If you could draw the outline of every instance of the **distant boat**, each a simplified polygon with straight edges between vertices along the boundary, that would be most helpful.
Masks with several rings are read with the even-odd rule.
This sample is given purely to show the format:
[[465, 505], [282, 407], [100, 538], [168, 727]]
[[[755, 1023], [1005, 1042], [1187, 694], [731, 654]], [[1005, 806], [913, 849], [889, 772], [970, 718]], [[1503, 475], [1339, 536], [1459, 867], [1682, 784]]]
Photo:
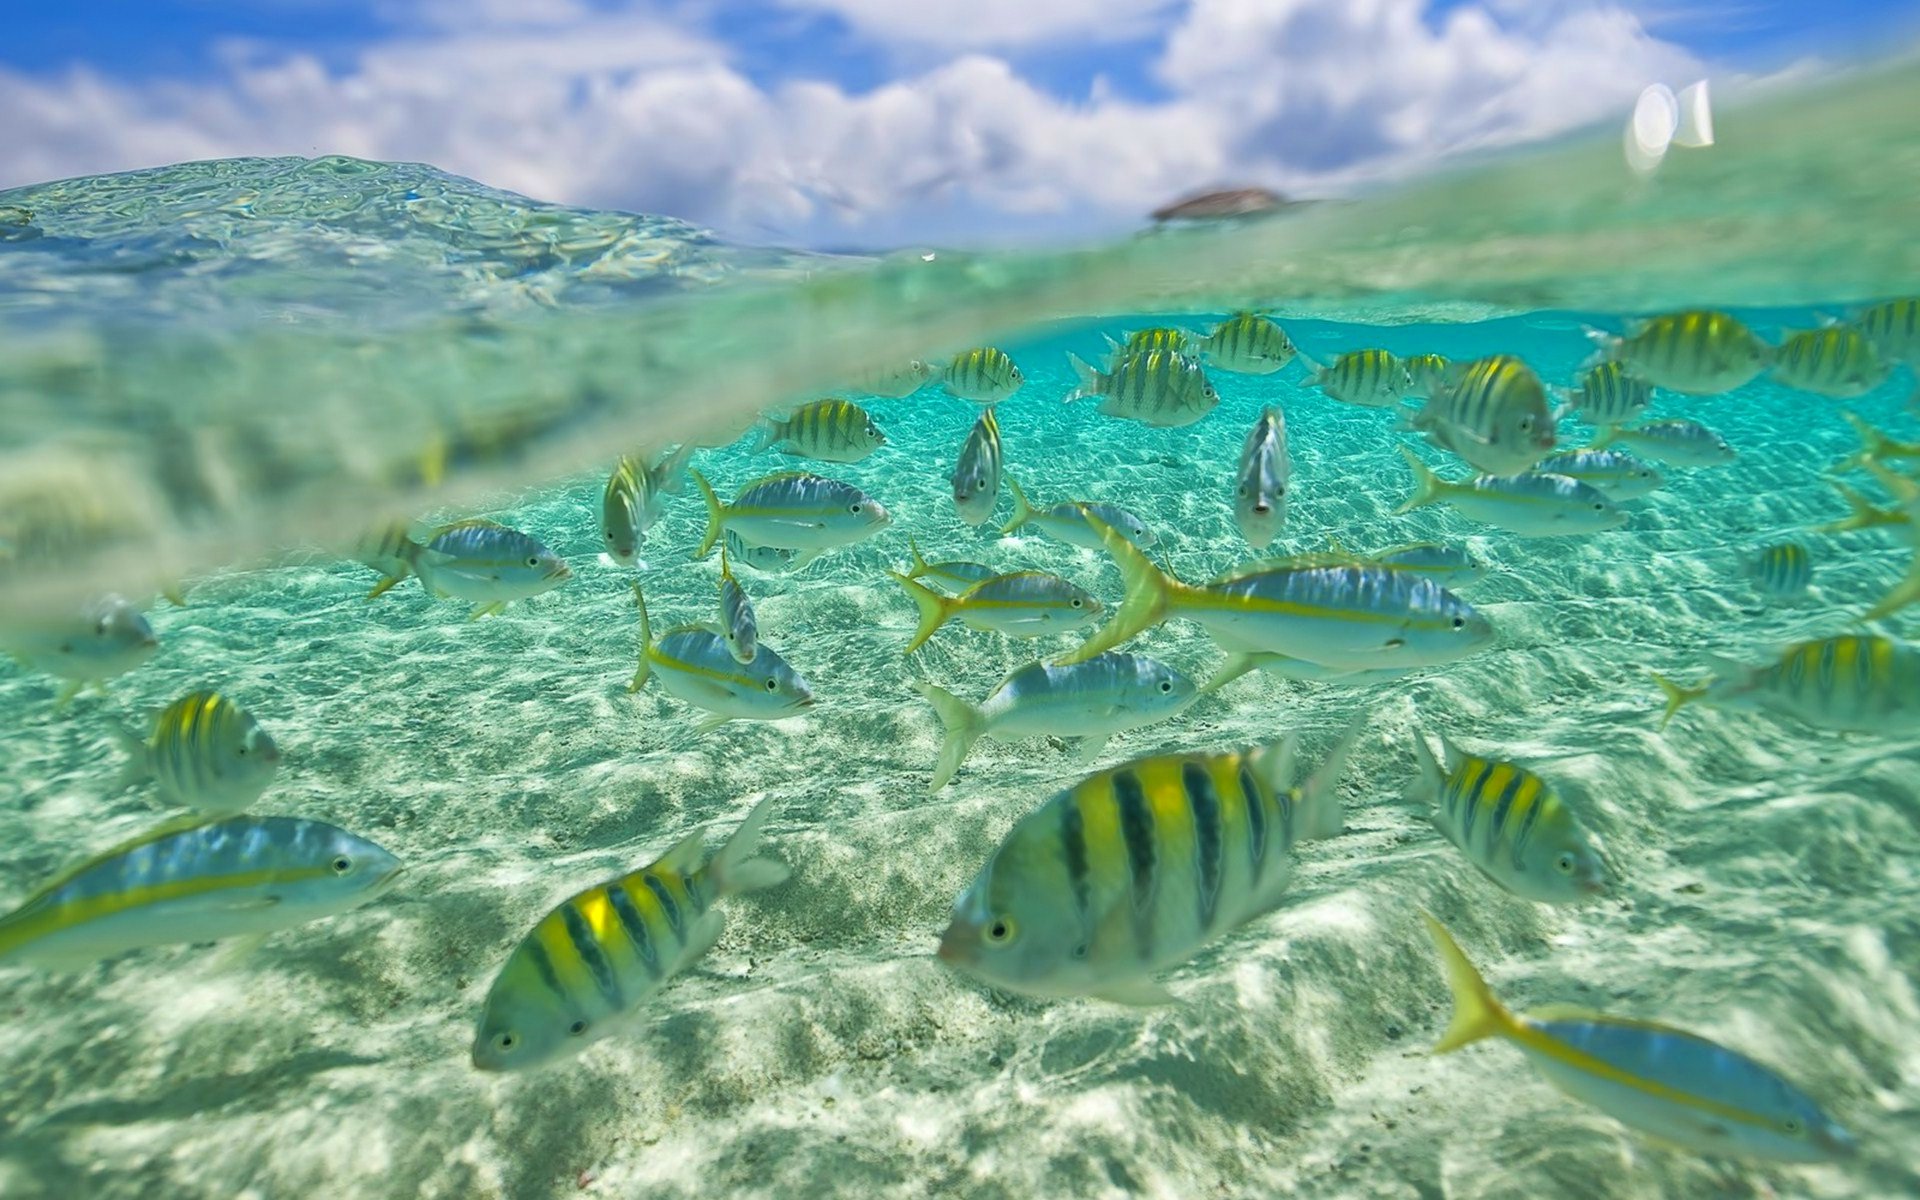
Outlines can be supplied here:
[[1211, 190], [1186, 196], [1153, 211], [1150, 215], [1155, 222], [1221, 220], [1270, 215], [1313, 202], [1293, 199], [1260, 186]]

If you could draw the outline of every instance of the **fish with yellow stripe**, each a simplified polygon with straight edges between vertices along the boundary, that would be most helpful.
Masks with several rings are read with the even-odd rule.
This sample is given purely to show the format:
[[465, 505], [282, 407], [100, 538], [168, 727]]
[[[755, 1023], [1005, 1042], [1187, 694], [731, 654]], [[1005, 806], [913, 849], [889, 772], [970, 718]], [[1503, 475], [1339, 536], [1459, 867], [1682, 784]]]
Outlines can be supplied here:
[[1127, 588], [1124, 600], [1109, 623], [1076, 650], [1055, 661], [1061, 666], [1084, 661], [1176, 616], [1200, 624], [1229, 653], [1269, 652], [1343, 670], [1406, 669], [1452, 662], [1487, 646], [1493, 639], [1492, 625], [1469, 605], [1427, 578], [1377, 565], [1295, 565], [1285, 560], [1252, 564], [1195, 587], [1160, 570], [1129, 540], [1100, 522], [1103, 544], [1118, 564]]
[[1517, 765], [1461, 751], [1442, 735], [1444, 762], [1435, 758], [1425, 736], [1416, 731], [1412, 738], [1420, 773], [1415, 787], [1420, 797], [1434, 804], [1433, 823], [1485, 877], [1518, 897], [1546, 904], [1578, 903], [1609, 893], [1608, 874], [1604, 860], [1575, 814], [1538, 775]]
[[[489, 519], [467, 519], [439, 528], [422, 544], [407, 540], [400, 550], [401, 557], [430, 595], [473, 603], [472, 618], [500, 613], [511, 602], [540, 595], [571, 578], [571, 571], [561, 558], [532, 536]], [[369, 595], [377, 595], [397, 581], [389, 578]]]
[[1841, 415], [1853, 429], [1861, 444], [1858, 451], [1836, 464], [1832, 469], [1836, 473], [1863, 468], [1872, 463], [1884, 463], [1890, 460], [1920, 460], [1920, 443], [1895, 439], [1852, 412], [1843, 410]]
[[1361, 727], [1357, 720], [1342, 735], [1319, 770], [1303, 784], [1294, 784], [1297, 734], [1255, 750], [1217, 754], [1175, 754], [1145, 758], [1095, 774], [1050, 798], [1015, 824], [956, 903], [937, 952], [942, 961], [994, 987], [1043, 998], [1091, 996], [1123, 1004], [1158, 1005], [1174, 998], [1153, 976], [1188, 959], [1209, 943], [1277, 907], [1291, 876], [1292, 849], [1301, 841], [1336, 836], [1344, 826], [1336, 784]]
[[87, 684], [104, 691], [104, 682], [132, 670], [151, 658], [158, 648], [157, 638], [144, 612], [120, 595], [110, 594], [83, 603], [69, 610], [12, 619], [0, 628], [0, 650], [15, 658], [24, 667], [45, 672], [63, 681], [56, 697], [56, 708], [64, 708]]
[[941, 373], [946, 392], [959, 398], [986, 405], [994, 404], [1009, 397], [1024, 384], [1024, 373], [1005, 352], [995, 347], [978, 347], [955, 354]]
[[1632, 324], [1624, 336], [1613, 336], [1593, 329], [1588, 335], [1599, 345], [1603, 359], [1619, 361], [1633, 375], [1653, 386], [1690, 394], [1716, 394], [1732, 390], [1754, 379], [1771, 362], [1772, 350], [1742, 322], [1723, 312], [1696, 310], [1661, 315]]
[[1157, 534], [1141, 518], [1120, 506], [1105, 502], [1064, 501], [1044, 509], [1035, 508], [1015, 479], [1009, 474], [1007, 480], [1013, 499], [1013, 513], [999, 531], [1004, 536], [1030, 524], [1056, 539], [1089, 549], [1101, 549], [1101, 533], [1092, 524], [1096, 520], [1117, 530], [1140, 547], [1152, 547], [1157, 541]]
[[260, 936], [346, 911], [374, 898], [395, 882], [402, 864], [381, 847], [323, 822], [283, 817], [238, 816], [215, 820], [172, 821], [91, 859], [46, 885], [0, 922], [0, 962], [75, 968], [136, 948]]
[[1858, 330], [1841, 324], [1817, 329], [1790, 332], [1772, 354], [1772, 378], [1789, 387], [1836, 399], [1849, 399], [1869, 392], [1887, 379], [1892, 365], [1878, 354], [1870, 340]]
[[1553, 416], [1540, 377], [1518, 357], [1500, 354], [1466, 363], [1457, 380], [1404, 418], [1408, 427], [1424, 433], [1433, 445], [1452, 452], [1477, 470], [1496, 476], [1513, 475], [1528, 469], [1552, 452], [1556, 439]]
[[989, 408], [979, 417], [964, 443], [950, 482], [956, 508], [963, 522], [972, 527], [988, 522], [997, 503], [1003, 460], [999, 426], [993, 409]]
[[1749, 576], [1758, 588], [1768, 596], [1778, 599], [1793, 599], [1804, 595], [1811, 585], [1813, 572], [1811, 555], [1803, 543], [1789, 540], [1764, 546], [1755, 555], [1749, 566]]
[[777, 885], [788, 877], [788, 868], [777, 860], [753, 857], [774, 798], [762, 799], [712, 859], [702, 865], [704, 832], [689, 834], [653, 864], [574, 894], [540, 920], [512, 951], [489, 991], [470, 1051], [475, 1068], [486, 1071], [523, 1070], [573, 1055], [593, 1041], [634, 1029], [648, 1017], [647, 1001], [712, 947], [725, 927], [725, 913], [717, 904], [731, 895]]
[[1187, 330], [1175, 327], [1152, 327], [1125, 334], [1120, 342], [1107, 338], [1109, 367], [1135, 355], [1156, 351], [1168, 351], [1185, 354], [1195, 353], [1194, 344], [1199, 340]]
[[1393, 408], [1414, 391], [1414, 382], [1406, 367], [1389, 351], [1376, 348], [1344, 352], [1330, 364], [1322, 366], [1302, 353], [1300, 357], [1312, 373], [1307, 382], [1334, 399], [1361, 407]]
[[915, 580], [930, 579], [945, 587], [961, 590], [1000, 574], [994, 567], [968, 560], [949, 560], [931, 563], [925, 558], [914, 540], [910, 537], [909, 546], [912, 562], [905, 574], [907, 578]]
[[656, 675], [668, 693], [711, 714], [695, 728], [702, 733], [734, 719], [776, 720], [799, 714], [814, 703], [813, 693], [804, 679], [770, 646], [756, 641], [754, 658], [741, 664], [724, 634], [702, 625], [678, 625], [654, 641], [649, 613], [639, 584], [632, 585], [640, 622], [639, 664], [627, 692], [637, 693]]
[[645, 543], [646, 533], [664, 512], [665, 496], [681, 492], [687, 462], [696, 447], [688, 442], [650, 463], [638, 456], [621, 456], [602, 491], [601, 533], [608, 556], [620, 566], [635, 565], [639, 547]]
[[1653, 400], [1653, 387], [1645, 381], [1629, 374], [1623, 362], [1610, 360], [1593, 365], [1584, 372], [1575, 388], [1558, 392], [1559, 396], [1581, 420], [1596, 426], [1620, 425], [1637, 419]]
[[1011, 637], [1035, 637], [1082, 628], [1097, 619], [1103, 608], [1099, 600], [1069, 580], [1046, 572], [1026, 571], [993, 576], [972, 585], [953, 598], [942, 595], [906, 576], [891, 574], [915, 602], [919, 612], [919, 627], [904, 653], [912, 654], [948, 621], [957, 618], [971, 628], [998, 632]]
[[1562, 1092], [1663, 1143], [1700, 1154], [1796, 1163], [1826, 1162], [1850, 1157], [1856, 1150], [1855, 1140], [1806, 1094], [1765, 1065], [1696, 1034], [1654, 1022], [1622, 1018], [1568, 1006], [1551, 1006], [1526, 1015], [1507, 1011], [1450, 934], [1435, 918], [1422, 914], [1443, 964], [1454, 1007], [1451, 1023], [1432, 1053], [1442, 1054], [1488, 1038], [1500, 1038], [1514, 1045], [1546, 1080]]
[[1444, 503], [1464, 515], [1524, 537], [1538, 537], [1582, 534], [1614, 529], [1625, 522], [1626, 516], [1603, 491], [1570, 477], [1529, 471], [1513, 476], [1479, 475], [1462, 483], [1446, 480], [1427, 467], [1409, 446], [1401, 446], [1401, 452], [1415, 476], [1415, 492], [1395, 510], [1396, 516], [1426, 505]]
[[1854, 315], [1852, 322], [1874, 345], [1883, 358], [1920, 365], [1920, 297], [1907, 297], [1874, 304]]
[[737, 663], [752, 663], [757, 654], [758, 642], [757, 620], [748, 595], [731, 572], [727, 552], [723, 547], [721, 558], [721, 578], [718, 585], [722, 635]]
[[732, 502], [722, 502], [704, 475], [696, 470], [691, 472], [708, 510], [707, 532], [693, 557], [705, 558], [724, 533], [737, 533], [745, 543], [797, 551], [790, 569], [799, 569], [826, 550], [859, 542], [888, 526], [892, 517], [879, 502], [852, 485], [806, 472], [781, 472], [760, 478], [743, 486]]
[[1077, 387], [1065, 398], [1069, 402], [1082, 397], [1101, 396], [1098, 411], [1105, 415], [1134, 420], [1153, 427], [1167, 428], [1182, 427], [1201, 420], [1219, 404], [1219, 396], [1198, 359], [1177, 351], [1151, 350], [1120, 357], [1108, 371], [1102, 371], [1071, 354], [1068, 358], [1079, 380]]
[[861, 462], [886, 443], [886, 437], [868, 413], [858, 405], [844, 399], [828, 398], [801, 405], [783, 419], [768, 418], [763, 424], [754, 453], [777, 447], [784, 454], [837, 463]]
[[1717, 656], [1708, 656], [1714, 676], [1697, 686], [1682, 686], [1658, 674], [1653, 677], [1668, 697], [1661, 728], [1683, 707], [1696, 701], [1720, 708], [1763, 712], [1796, 719], [1811, 726], [1832, 731], [1901, 734], [1920, 732], [1920, 647], [1880, 635], [1849, 634], [1799, 643], [1786, 649], [1773, 663], [1755, 667]]
[[1216, 367], [1235, 373], [1265, 375], [1284, 369], [1297, 355], [1297, 349], [1282, 327], [1265, 315], [1243, 311], [1232, 315], [1218, 325], [1203, 339], [1196, 339], [1191, 348]]
[[245, 809], [265, 791], [276, 775], [282, 757], [273, 739], [244, 708], [215, 691], [195, 691], [175, 701], [156, 717], [150, 737], [144, 740], [123, 729], [115, 732], [130, 757], [122, 776], [121, 787], [151, 778], [171, 802], [210, 813], [233, 813]]
[[1468, 364], [1453, 361], [1439, 353], [1423, 353], [1402, 360], [1410, 383], [1409, 395], [1431, 399], [1458, 382]]

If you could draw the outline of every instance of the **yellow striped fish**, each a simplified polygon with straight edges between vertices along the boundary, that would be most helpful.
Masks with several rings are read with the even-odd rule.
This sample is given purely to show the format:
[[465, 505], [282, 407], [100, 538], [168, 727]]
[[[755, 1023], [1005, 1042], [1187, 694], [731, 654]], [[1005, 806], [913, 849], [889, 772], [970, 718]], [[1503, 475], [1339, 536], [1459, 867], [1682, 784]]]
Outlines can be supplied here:
[[1443, 389], [1406, 419], [1411, 428], [1425, 433], [1431, 444], [1454, 453], [1478, 471], [1497, 476], [1513, 475], [1529, 469], [1553, 450], [1556, 441], [1553, 416], [1538, 374], [1513, 355], [1495, 355], [1466, 364], [1454, 386]]
[[722, 575], [719, 584], [719, 601], [723, 636], [735, 660], [743, 664], [752, 663], [758, 651], [757, 620], [748, 596], [731, 572], [727, 551], [723, 548], [721, 554]]
[[1794, 540], [1764, 546], [1756, 555], [1749, 569], [1752, 580], [1767, 595], [1781, 599], [1791, 599], [1804, 595], [1810, 586], [1812, 577], [1812, 563], [1810, 554], [1804, 545]]
[[672, 978], [706, 953], [724, 930], [725, 916], [715, 903], [731, 895], [775, 885], [785, 880], [789, 869], [777, 861], [752, 857], [773, 802], [771, 797], [760, 801], [712, 860], [702, 867], [703, 832], [691, 833], [654, 864], [579, 892], [546, 915], [516, 946], [490, 989], [472, 1046], [473, 1066], [484, 1071], [522, 1070], [574, 1054], [591, 1042], [633, 1028], [645, 1015], [641, 1007]]
[[1814, 727], [1837, 731], [1901, 734], [1920, 731], [1920, 648], [1885, 636], [1849, 634], [1800, 643], [1788, 648], [1772, 663], [1758, 668], [1716, 656], [1707, 656], [1715, 674], [1705, 683], [1684, 688], [1660, 675], [1653, 676], [1668, 697], [1661, 728], [1685, 705], [1699, 701], [1715, 707], [1763, 712], [1794, 718]]
[[1365, 407], [1392, 408], [1414, 391], [1413, 382], [1405, 366], [1391, 353], [1381, 348], [1344, 352], [1329, 365], [1320, 366], [1304, 355], [1300, 356], [1312, 372], [1308, 382], [1336, 400]]
[[694, 728], [702, 733], [734, 719], [775, 720], [800, 714], [815, 701], [809, 685], [770, 646], [757, 642], [753, 660], [741, 664], [725, 636], [701, 625], [684, 625], [669, 630], [655, 642], [648, 611], [639, 584], [632, 585], [640, 623], [639, 664], [627, 692], [638, 693], [650, 679], [657, 676], [666, 692], [711, 714]]
[[1220, 402], [1198, 359], [1175, 351], [1154, 350], [1119, 358], [1109, 371], [1100, 371], [1071, 353], [1068, 358], [1080, 382], [1066, 398], [1068, 402], [1087, 396], [1102, 397], [1098, 410], [1105, 415], [1135, 420], [1154, 427], [1170, 428], [1186, 426], [1203, 418]]
[[1855, 315], [1852, 323], [1872, 341], [1883, 358], [1920, 364], [1920, 297], [1908, 297], [1884, 302], [1871, 306]]
[[276, 774], [282, 756], [272, 738], [246, 710], [215, 691], [195, 691], [175, 701], [156, 717], [151, 735], [144, 741], [124, 729], [117, 734], [129, 757], [120, 786], [128, 786], [151, 778], [171, 802], [206, 812], [231, 813], [245, 809], [267, 789]]
[[1294, 786], [1295, 734], [1274, 745], [1246, 752], [1166, 755], [1142, 759], [1094, 775], [1057, 794], [1016, 824], [958, 900], [937, 952], [944, 961], [996, 988], [1041, 997], [1092, 996], [1123, 1004], [1164, 1004], [1174, 997], [1151, 976], [1188, 959], [1208, 943], [1276, 907], [1291, 875], [1291, 849], [1300, 841], [1337, 835], [1344, 823], [1335, 786], [1360, 727], [1357, 720], [1340, 739], [1321, 768], [1305, 784]]
[[1181, 353], [1194, 353], [1193, 344], [1198, 340], [1187, 330], [1170, 327], [1152, 327], [1127, 334], [1120, 343], [1108, 338], [1109, 351], [1108, 360], [1110, 366], [1132, 356], [1157, 350]]
[[706, 505], [708, 517], [707, 531], [693, 557], [704, 558], [725, 533], [737, 533], [745, 543], [798, 551], [790, 569], [800, 569], [824, 550], [859, 542], [890, 524], [891, 516], [879, 502], [852, 485], [806, 472], [780, 472], [745, 484], [731, 503], [721, 501], [706, 478], [697, 470], [691, 472]]
[[1410, 384], [1410, 395], [1424, 397], [1430, 399], [1457, 383], [1467, 364], [1453, 362], [1445, 356], [1435, 353], [1427, 353], [1406, 358], [1403, 362]]
[[1621, 361], [1630, 373], [1654, 386], [1691, 394], [1714, 394], [1740, 387], [1757, 376], [1769, 363], [1772, 351], [1746, 325], [1728, 314], [1710, 311], [1688, 311], [1663, 315], [1635, 323], [1624, 337], [1615, 337], [1596, 330], [1588, 333], [1599, 345], [1605, 358]]
[[1206, 338], [1199, 341], [1196, 348], [1207, 360], [1220, 369], [1242, 374], [1269, 374], [1283, 369], [1297, 356], [1297, 350], [1281, 326], [1266, 316], [1250, 312], [1238, 312], [1216, 326]]
[[1610, 360], [1596, 364], [1586, 371], [1575, 389], [1560, 393], [1580, 419], [1596, 426], [1620, 425], [1636, 419], [1651, 403], [1654, 389], [1646, 382], [1630, 374], [1622, 362]]
[[686, 464], [696, 446], [687, 442], [649, 465], [643, 458], [623, 455], [617, 462], [602, 493], [602, 534], [608, 557], [621, 566], [635, 566], [639, 547], [645, 543], [647, 531], [664, 512], [664, 495], [681, 491]]
[[1788, 1162], [1820, 1162], [1850, 1157], [1856, 1150], [1851, 1135], [1825, 1115], [1812, 1099], [1764, 1065], [1706, 1039], [1669, 1026], [1557, 1005], [1531, 1014], [1512, 1014], [1500, 1002], [1445, 928], [1429, 914], [1424, 919], [1444, 965], [1455, 1008], [1451, 1023], [1433, 1052], [1439, 1055], [1493, 1036], [1514, 1044], [1545, 1079], [1565, 1094], [1661, 1141], [1703, 1154]]
[[1420, 775], [1416, 788], [1422, 798], [1434, 804], [1433, 823], [1477, 869], [1502, 888], [1521, 898], [1548, 904], [1575, 904], [1608, 893], [1609, 887], [1605, 862], [1576, 816], [1540, 777], [1514, 764], [1463, 752], [1442, 736], [1445, 761], [1436, 760], [1424, 736], [1416, 730], [1413, 739]]
[[382, 577], [367, 596], [367, 600], [376, 598], [403, 581], [412, 572], [411, 559], [418, 548], [409, 535], [409, 526], [405, 522], [394, 520], [367, 531], [354, 543], [353, 558], [381, 573]]
[[1878, 354], [1869, 339], [1856, 329], [1835, 324], [1821, 329], [1791, 332], [1773, 353], [1772, 376], [1786, 386], [1836, 399], [1854, 398], [1884, 383], [1891, 370], [1890, 363]]
[[785, 454], [838, 463], [852, 463], [864, 460], [887, 441], [884, 434], [866, 411], [858, 405], [844, 399], [830, 398], [801, 405], [783, 420], [767, 419], [752, 452], [758, 453], [777, 446]]
[[953, 498], [960, 517], [967, 525], [978, 526], [989, 520], [997, 503], [1003, 461], [999, 427], [994, 411], [990, 408], [979, 417], [965, 442], [950, 481]]
[[952, 395], [981, 404], [994, 404], [1012, 395], [1024, 382], [1024, 374], [1005, 352], [993, 347], [981, 347], [957, 353], [943, 371], [944, 388]]
[[950, 560], [931, 564], [919, 550], [915, 541], [910, 537], [909, 544], [912, 562], [905, 574], [907, 578], [915, 580], [929, 578], [946, 587], [960, 590], [993, 577], [1000, 573], [991, 566], [966, 560]]
[[919, 611], [919, 627], [904, 653], [910, 654], [926, 642], [946, 622], [956, 617], [971, 628], [994, 631], [1013, 637], [1035, 637], [1082, 628], [1097, 619], [1103, 607], [1096, 598], [1067, 579], [1046, 572], [1028, 571], [992, 576], [970, 586], [955, 597], [944, 596], [906, 576], [891, 574], [913, 599]]

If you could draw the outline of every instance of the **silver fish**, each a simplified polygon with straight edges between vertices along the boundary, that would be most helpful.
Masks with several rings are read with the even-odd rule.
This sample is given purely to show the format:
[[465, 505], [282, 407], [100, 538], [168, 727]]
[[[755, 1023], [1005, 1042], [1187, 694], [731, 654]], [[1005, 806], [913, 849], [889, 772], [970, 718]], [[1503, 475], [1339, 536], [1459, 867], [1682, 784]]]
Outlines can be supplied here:
[[999, 428], [993, 409], [989, 408], [979, 417], [965, 442], [951, 479], [952, 492], [960, 518], [969, 526], [978, 526], [989, 520], [996, 505], [1002, 470], [1002, 454]]
[[1244, 441], [1236, 474], [1235, 517], [1241, 531], [1254, 550], [1264, 549], [1279, 533], [1285, 522], [1290, 469], [1285, 418], [1278, 408], [1268, 407]]
[[719, 585], [721, 620], [724, 638], [735, 660], [743, 664], [752, 663], [756, 656], [758, 645], [756, 617], [748, 597], [731, 572], [726, 551], [723, 547], [721, 558], [722, 575]]
[[1110, 526], [1142, 548], [1151, 547], [1157, 542], [1157, 535], [1138, 517], [1119, 506], [1100, 502], [1063, 502], [1044, 510], [1034, 509], [1017, 482], [1009, 475], [1007, 481], [1014, 500], [1013, 515], [998, 531], [1005, 535], [1030, 524], [1058, 540], [1091, 549], [1099, 549], [1102, 545], [1100, 532], [1089, 521], [1089, 516]]

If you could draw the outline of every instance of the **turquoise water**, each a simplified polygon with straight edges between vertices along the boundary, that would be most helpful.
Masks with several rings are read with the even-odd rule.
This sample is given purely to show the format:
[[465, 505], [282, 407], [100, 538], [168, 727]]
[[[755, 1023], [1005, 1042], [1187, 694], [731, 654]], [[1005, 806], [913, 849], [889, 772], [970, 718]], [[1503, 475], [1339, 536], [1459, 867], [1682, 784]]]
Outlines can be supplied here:
[[[1164, 322], [1206, 330], [1225, 302], [1296, 289], [1278, 316], [1304, 352], [1518, 353], [1551, 382], [1569, 382], [1590, 348], [1581, 326], [1689, 303], [1732, 304], [1765, 337], [1920, 285], [1906, 230], [1879, 225], [1920, 156], [1883, 156], [1856, 176], [1811, 168], [1898, 144], [1899, 130], [1855, 120], [1838, 140], [1809, 116], [1911, 87], [1900, 75], [1809, 96], [1724, 123], [1724, 156], [1679, 157], [1653, 197], [1625, 194], [1605, 140], [1554, 148], [1404, 195], [1253, 228], [1050, 257], [859, 262], [724, 247], [677, 223], [545, 207], [417, 167], [276, 160], [198, 166], [0, 194], [33, 216], [0, 246], [4, 338], [6, 595], [37, 604], [52, 590], [188, 574], [184, 607], [153, 598], [154, 659], [62, 710], [46, 675], [0, 667], [0, 897], [7, 902], [170, 814], [151, 787], [119, 791], [115, 736], [194, 687], [219, 687], [259, 717], [286, 758], [257, 812], [325, 819], [382, 844], [409, 864], [390, 894], [234, 957], [208, 945], [145, 949], [73, 972], [9, 966], [0, 975], [0, 1193], [10, 1196], [1050, 1195], [1597, 1196], [1914, 1194], [1920, 1103], [1920, 738], [1822, 733], [1778, 718], [1690, 707], [1662, 732], [1652, 670], [1696, 679], [1708, 652], [1757, 663], [1791, 642], [1845, 632], [1904, 573], [1913, 549], [1888, 531], [1810, 533], [1847, 513], [1826, 472], [1857, 445], [1835, 402], [1760, 380], [1720, 397], [1661, 396], [1654, 414], [1702, 420], [1740, 452], [1729, 467], [1673, 470], [1617, 531], [1521, 540], [1435, 507], [1394, 515], [1412, 487], [1390, 414], [1343, 406], [1306, 387], [1299, 365], [1267, 378], [1210, 371], [1223, 403], [1194, 427], [1157, 431], [1059, 402], [1104, 335]], [[935, 354], [989, 338], [1028, 378], [998, 410], [1009, 471], [1035, 499], [1122, 502], [1159, 533], [1154, 559], [1190, 581], [1245, 561], [1230, 496], [1239, 443], [1263, 405], [1286, 410], [1294, 476], [1281, 553], [1437, 539], [1471, 548], [1492, 570], [1462, 594], [1494, 623], [1495, 645], [1462, 661], [1370, 687], [1246, 677], [1170, 721], [1118, 736], [1091, 767], [1044, 741], [980, 743], [945, 793], [925, 793], [940, 734], [914, 678], [977, 700], [1009, 669], [1080, 639], [1020, 643], [952, 626], [904, 661], [914, 608], [887, 575], [909, 551], [1061, 573], [1115, 605], [1121, 579], [1106, 554], [960, 524], [946, 486], [977, 407], [934, 390], [866, 403], [889, 443], [865, 462], [815, 468], [868, 490], [895, 515], [887, 531], [789, 575], [740, 571], [762, 631], [819, 695], [806, 717], [694, 732], [700, 713], [653, 687], [629, 696], [638, 638], [628, 571], [601, 560], [597, 503], [612, 451], [777, 403], [892, 354]], [[1304, 848], [1287, 902], [1171, 971], [1172, 1007], [1025, 1000], [982, 987], [932, 957], [953, 901], [1016, 819], [1087, 772], [1147, 754], [1247, 747], [1297, 729], [1316, 756], [1357, 712], [1367, 723], [1342, 787], [1347, 832]], [[1445, 920], [1516, 1010], [1569, 1001], [1693, 1029], [1781, 1069], [1860, 1138], [1857, 1159], [1803, 1169], [1717, 1161], [1659, 1148], [1549, 1088], [1508, 1045], [1431, 1058], [1448, 999], [1419, 911]], [[512, 947], [554, 904], [712, 824], [717, 841], [764, 795], [775, 801], [764, 844], [792, 881], [728, 903], [729, 925], [709, 956], [653, 998], [639, 1027], [534, 1075], [481, 1075], [468, 1051], [486, 991]], [[1416, 727], [1528, 765], [1550, 780], [1603, 842], [1620, 886], [1594, 905], [1552, 909], [1507, 896], [1470, 867], [1407, 797]], [[422, 523], [481, 514], [535, 534], [573, 566], [566, 584], [484, 621], [408, 582], [369, 602], [376, 574], [338, 554], [373, 513]], [[657, 627], [713, 617], [718, 561], [691, 562], [705, 516], [690, 489], [650, 533], [639, 571]], [[1813, 551], [1814, 594], [1797, 604], [1766, 600], [1745, 575], [1756, 547], [1793, 536]], [[1199, 626], [1175, 620], [1131, 644], [1200, 678], [1223, 657]], [[1920, 439], [1906, 367], [1847, 407], [1901, 439]], [[722, 492], [793, 462], [746, 441], [695, 456]], [[1808, 167], [1800, 200], [1777, 187], [1786, 160]], [[1532, 239], [1520, 255], [1494, 235], [1504, 215]], [[1910, 636], [1914, 609], [1877, 627]]]

